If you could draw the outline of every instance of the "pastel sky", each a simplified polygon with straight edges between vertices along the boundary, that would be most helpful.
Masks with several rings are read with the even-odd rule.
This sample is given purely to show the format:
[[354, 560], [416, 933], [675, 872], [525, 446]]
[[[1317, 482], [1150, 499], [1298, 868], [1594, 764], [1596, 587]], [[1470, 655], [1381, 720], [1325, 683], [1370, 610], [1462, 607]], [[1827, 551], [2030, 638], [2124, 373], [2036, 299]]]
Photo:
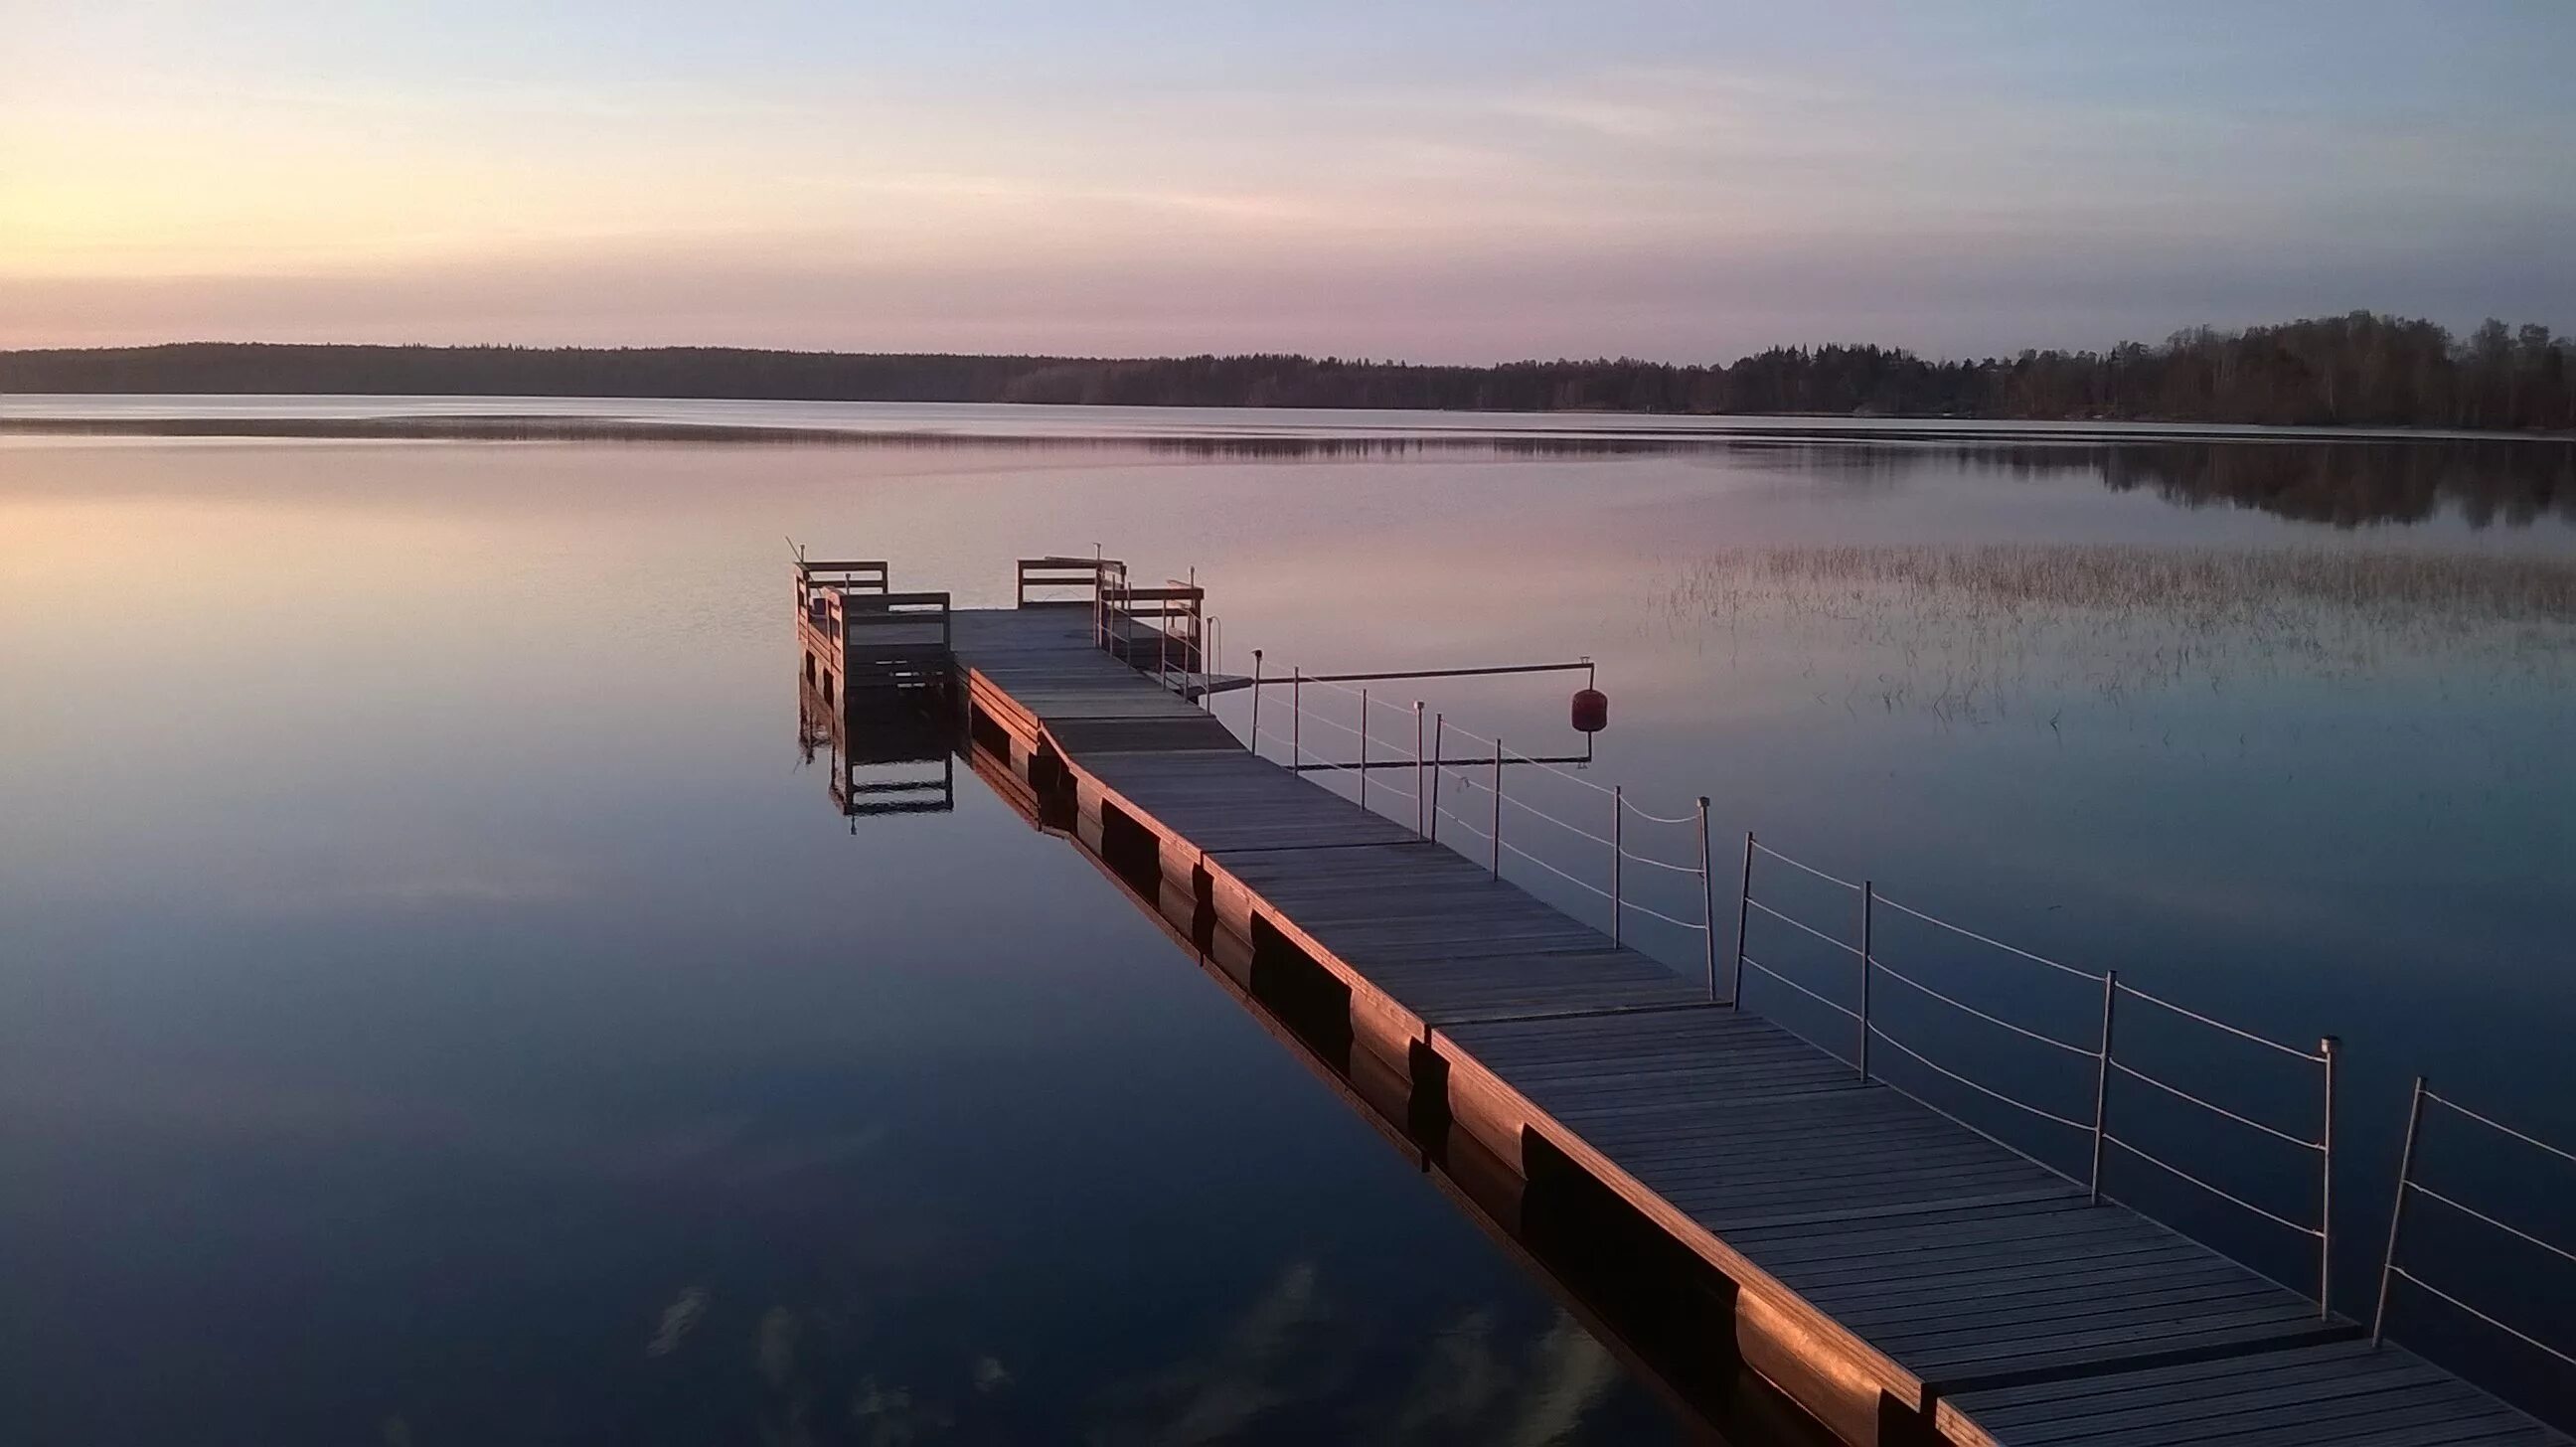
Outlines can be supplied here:
[[1441, 360], [1608, 354], [1719, 360], [1778, 341], [1879, 340], [1946, 354], [2076, 345], [2369, 306], [2467, 325], [2490, 313], [2576, 330], [2576, 2], [1709, 3], [1040, 3], [778, 4], [0, 0], [0, 345], [78, 345], [186, 339], [711, 343], [881, 350], [1304, 351]]

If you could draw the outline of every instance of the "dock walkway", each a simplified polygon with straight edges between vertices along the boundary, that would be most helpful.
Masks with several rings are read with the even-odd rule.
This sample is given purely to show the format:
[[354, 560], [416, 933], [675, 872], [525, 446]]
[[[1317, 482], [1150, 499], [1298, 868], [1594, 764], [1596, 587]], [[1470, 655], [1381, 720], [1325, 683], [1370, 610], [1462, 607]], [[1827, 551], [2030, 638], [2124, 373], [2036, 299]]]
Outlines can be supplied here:
[[1447, 848], [1253, 753], [1217, 718], [1100, 649], [1089, 609], [1033, 606], [954, 614], [954, 654], [972, 729], [1035, 786], [1070, 790], [1082, 815], [1254, 948], [1347, 992], [1352, 1040], [1444, 1092], [1450, 1118], [1524, 1173], [1572, 1165], [1614, 1192], [1732, 1282], [1742, 1358], [1848, 1442], [1999, 1444], [2225, 1442], [2240, 1447], [2567, 1443], [2565, 1437], [2401, 1349], [2366, 1344], [2356, 1323], [2006, 1149], [1765, 1020], [1741, 1011]]

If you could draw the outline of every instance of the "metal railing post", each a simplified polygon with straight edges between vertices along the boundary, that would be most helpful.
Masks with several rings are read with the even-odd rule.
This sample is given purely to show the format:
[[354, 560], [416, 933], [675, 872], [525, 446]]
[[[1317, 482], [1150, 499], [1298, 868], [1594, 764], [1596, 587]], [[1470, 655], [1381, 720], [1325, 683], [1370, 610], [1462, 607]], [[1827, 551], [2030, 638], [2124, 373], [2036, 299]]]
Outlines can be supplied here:
[[2371, 1343], [2376, 1348], [2382, 1341], [2407, 1194], [2426, 1092], [2424, 1076], [2419, 1075], [2414, 1079], [2395, 1195], [2392, 1202], [2389, 1229], [2371, 1328]]
[[2107, 1095], [2113, 1044], [2114, 1007], [2117, 993], [2116, 971], [2106, 969], [2103, 978], [2103, 1001], [2098, 1057], [2094, 1125], [2089, 1184], [2090, 1201], [2097, 1204], [2101, 1201], [2107, 1118]]
[[1302, 770], [1302, 747], [1301, 738], [1302, 712], [1302, 670], [1300, 665], [1292, 665], [1292, 720], [1291, 724], [1292, 770]]
[[1437, 843], [1440, 814], [1439, 803], [1445, 735], [1445, 711], [1435, 713], [1429, 807], [1429, 838]]
[[1358, 804], [1366, 810], [1370, 708], [1369, 692], [1364, 686], [1359, 692], [1361, 724], [1359, 734]]
[[1613, 802], [1612, 859], [1610, 896], [1612, 925], [1611, 936], [1615, 947], [1621, 943], [1624, 911], [1622, 877], [1624, 858], [1623, 836], [1624, 814], [1623, 785], [1614, 785], [1612, 792]]
[[1427, 836], [1427, 795], [1425, 791], [1423, 721], [1425, 702], [1417, 699], [1412, 706], [1414, 730], [1414, 766], [1413, 789], [1417, 818], [1417, 835]]
[[1747, 951], [1747, 934], [1749, 923], [1750, 884], [1752, 876], [1756, 841], [1753, 831], [1747, 830], [1745, 841], [1734, 959], [1730, 967], [1729, 1000], [1732, 1007], [1741, 1008], [1741, 986], [1743, 962]]
[[1251, 685], [1250, 724], [1248, 747], [1258, 757], [1260, 744], [1260, 734], [1258, 726], [1258, 711], [1262, 684], [1263, 650], [1258, 648], [1252, 650], [1255, 663]]
[[1708, 997], [1714, 1003], [1717, 997], [1717, 961], [1714, 928], [1714, 904], [1709, 825], [1709, 798], [1699, 795], [1697, 803], [1699, 873], [1702, 881], [1703, 909], [1703, 947]]
[[1491, 786], [1491, 820], [1492, 870], [1495, 877], [1499, 879], [1502, 848], [1500, 832], [1502, 812], [1503, 752], [1501, 741], [1497, 735], [1494, 744], [1495, 748]]
[[2323, 1096], [2320, 1177], [2320, 1248], [2318, 1305], [2320, 1318], [2330, 1316], [2330, 1307], [2333, 1234], [2333, 1152], [2335, 1116], [2338, 1037], [2330, 1035], [2321, 1038], [2319, 1050], [2323, 1077]]
[[1872, 939], [1874, 904], [1874, 881], [1864, 879], [1861, 893], [1862, 897], [1860, 940], [1861, 955], [1858, 1065], [1859, 1077], [1865, 1084], [1869, 1078], [1869, 1048], [1872, 1031], [1871, 1018], [1871, 1001]]

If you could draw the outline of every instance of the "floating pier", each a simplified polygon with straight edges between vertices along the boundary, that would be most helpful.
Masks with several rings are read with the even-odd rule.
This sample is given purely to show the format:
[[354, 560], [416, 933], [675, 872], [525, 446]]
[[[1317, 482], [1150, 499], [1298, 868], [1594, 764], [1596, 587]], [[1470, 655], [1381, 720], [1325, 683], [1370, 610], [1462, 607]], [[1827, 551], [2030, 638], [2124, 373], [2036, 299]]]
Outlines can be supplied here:
[[1012, 609], [951, 609], [947, 595], [889, 593], [882, 564], [799, 564], [797, 609], [809, 700], [835, 707], [870, 688], [904, 688], [962, 724], [975, 752], [1169, 919], [1189, 920], [1192, 941], [1324, 1055], [1397, 1082], [1417, 1123], [1468, 1136], [1542, 1198], [1605, 1192], [1667, 1237], [1731, 1308], [1731, 1353], [1845, 1442], [1989, 1447], [2223, 1441], [2238, 1447], [2565, 1444], [2569, 1439], [2348, 1318], [2025, 1157], [1733, 1003], [1710, 953], [1701, 977], [1686, 977], [1530, 894], [1427, 832], [1354, 802], [1255, 752], [1200, 701], [1248, 681], [1211, 669], [1201, 589], [1193, 582], [1137, 589], [1106, 559], [1025, 559]]

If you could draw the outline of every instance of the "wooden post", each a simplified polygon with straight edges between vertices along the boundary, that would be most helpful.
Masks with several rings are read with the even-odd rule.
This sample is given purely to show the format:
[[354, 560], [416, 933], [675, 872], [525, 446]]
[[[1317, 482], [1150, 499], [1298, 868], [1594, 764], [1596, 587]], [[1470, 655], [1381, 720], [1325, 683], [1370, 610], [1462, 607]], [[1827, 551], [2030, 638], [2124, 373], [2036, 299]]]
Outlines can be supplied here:
[[1871, 1009], [1872, 931], [1874, 908], [1874, 882], [1865, 879], [1862, 887], [1861, 938], [1861, 953], [1858, 1069], [1860, 1078], [1865, 1084], [1869, 1078], [1869, 1049], [1871, 1041]]
[[1709, 826], [1709, 798], [1699, 795], [1697, 802], [1699, 874], [1702, 880], [1703, 910], [1703, 948], [1708, 998], [1713, 1002], [1717, 999], [1717, 961], [1714, 931], [1714, 909]]
[[1623, 836], [1624, 812], [1623, 785], [1613, 785], [1613, 813], [1611, 885], [1610, 893], [1612, 926], [1611, 937], [1615, 947], [1621, 943], [1624, 911], [1622, 877], [1624, 858]]
[[2320, 1051], [2323, 1079], [2322, 1127], [2320, 1141], [2321, 1171], [2319, 1247], [2320, 1251], [2318, 1305], [2321, 1319], [2330, 1316], [2333, 1227], [2333, 1153], [2339, 1037], [2329, 1035], [2321, 1038]]
[[1251, 685], [1250, 725], [1248, 747], [1258, 758], [1260, 745], [1260, 735], [1258, 725], [1258, 710], [1262, 683], [1263, 649], [1256, 648], [1252, 651], [1255, 662]]
[[2117, 991], [2116, 970], [2106, 970], [2103, 977], [2103, 1001], [2098, 1055], [2094, 1129], [2091, 1157], [2089, 1190], [2091, 1202], [2098, 1204], [2101, 1200], [2107, 1121], [2107, 1093], [2113, 1047], [2114, 1009]]
[[1417, 834], [1428, 838], [1427, 819], [1427, 795], [1425, 791], [1425, 767], [1423, 723], [1424, 701], [1416, 699], [1412, 706], [1414, 729], [1414, 795], [1417, 817]]
[[2371, 1341], [2374, 1348], [2382, 1341], [2407, 1192], [2410, 1188], [2411, 1172], [2426, 1093], [2424, 1077], [2418, 1075], [2414, 1080], [2395, 1196], [2392, 1202], [2389, 1230], [2372, 1322]]
[[1502, 844], [1500, 833], [1502, 814], [1503, 752], [1498, 735], [1495, 740], [1491, 790], [1491, 822], [1492, 870], [1495, 877], [1499, 879]]
[[1746, 834], [1734, 959], [1730, 969], [1729, 1004], [1741, 1009], [1741, 984], [1749, 918], [1749, 894], [1756, 843], [1754, 833], [1748, 829]]

